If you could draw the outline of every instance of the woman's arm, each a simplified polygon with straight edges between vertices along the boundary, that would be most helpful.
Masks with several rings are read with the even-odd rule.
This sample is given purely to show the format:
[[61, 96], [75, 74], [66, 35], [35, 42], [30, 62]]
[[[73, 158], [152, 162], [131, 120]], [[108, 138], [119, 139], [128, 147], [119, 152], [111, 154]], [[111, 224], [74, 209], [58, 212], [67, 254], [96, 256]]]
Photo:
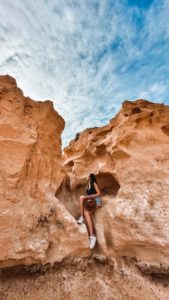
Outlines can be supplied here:
[[101, 193], [99, 188], [97, 184], [97, 183], [94, 182], [93, 184], [94, 184], [95, 189], [97, 193], [92, 195], [89, 195], [88, 198], [94, 198], [98, 197]]

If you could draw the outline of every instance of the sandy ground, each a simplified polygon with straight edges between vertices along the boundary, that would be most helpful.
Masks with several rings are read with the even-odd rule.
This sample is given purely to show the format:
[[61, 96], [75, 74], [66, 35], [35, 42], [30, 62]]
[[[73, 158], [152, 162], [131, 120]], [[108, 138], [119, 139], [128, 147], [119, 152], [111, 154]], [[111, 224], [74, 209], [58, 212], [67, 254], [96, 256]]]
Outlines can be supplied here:
[[53, 268], [49, 267], [48, 268], [44, 267], [34, 266], [26, 268], [10, 269], [1, 271], [0, 282], [0, 300], [26, 300], [30, 299], [37, 300], [45, 300], [50, 299], [61, 300], [63, 299], [70, 300], [89, 300], [101, 299], [108, 300], [158, 300], [169, 300], [169, 278], [162, 278], [148, 275], [144, 275], [140, 272], [132, 261], [126, 258], [107, 260], [103, 260], [92, 258], [85, 259], [67, 260], [61, 263], [56, 264]]

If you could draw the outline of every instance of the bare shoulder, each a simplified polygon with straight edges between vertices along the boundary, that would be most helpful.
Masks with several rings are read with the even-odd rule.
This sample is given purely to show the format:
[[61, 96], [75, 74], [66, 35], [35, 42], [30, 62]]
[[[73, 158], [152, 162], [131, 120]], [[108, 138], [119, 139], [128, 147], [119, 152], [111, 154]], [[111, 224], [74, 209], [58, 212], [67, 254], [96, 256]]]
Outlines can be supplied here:
[[95, 187], [98, 187], [98, 184], [95, 182], [93, 183]]
[[94, 186], [97, 190], [98, 191], [99, 190], [100, 191], [97, 183], [95, 182], [94, 181]]

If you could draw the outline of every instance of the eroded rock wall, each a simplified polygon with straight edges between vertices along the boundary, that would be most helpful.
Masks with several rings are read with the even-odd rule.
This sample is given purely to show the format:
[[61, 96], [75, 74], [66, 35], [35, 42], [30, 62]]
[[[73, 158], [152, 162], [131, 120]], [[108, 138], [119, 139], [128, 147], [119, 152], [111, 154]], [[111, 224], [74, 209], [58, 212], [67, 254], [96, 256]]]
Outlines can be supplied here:
[[93, 252], [93, 256], [104, 257], [120, 256], [136, 257], [141, 272], [166, 272], [169, 265], [169, 228], [168, 224], [169, 204], [169, 107], [162, 104], [155, 104], [141, 99], [134, 102], [125, 101], [116, 117], [110, 120], [109, 124], [99, 128], [88, 128], [81, 133], [77, 134], [75, 139], [64, 150], [63, 157], [61, 151], [61, 134], [64, 127], [64, 120], [53, 108], [52, 101], [36, 102], [24, 96], [22, 92], [17, 86], [15, 80], [8, 76], [0, 76], [0, 155], [1, 159], [0, 176], [0, 267], [12, 266], [21, 264], [52, 263], [59, 261], [66, 257], [78, 257], [89, 256], [87, 231], [85, 225], [78, 226], [75, 219], [79, 214], [78, 199], [81, 194], [85, 194], [85, 189], [89, 173], [95, 173], [102, 193], [103, 207], [95, 212], [94, 221], [97, 237], [97, 245]]
[[42, 300], [40, 299], [47, 300], [49, 299], [54, 300], [72, 300], [76, 299], [81, 300], [103, 300], [101, 299], [110, 300], [168, 300], [169, 290], [168, 278], [161, 278], [151, 275], [142, 276], [137, 267], [132, 259], [122, 258], [117, 258], [101, 260], [93, 258], [76, 259], [66, 260], [56, 264], [52, 269], [48, 268], [45, 272], [46, 266], [36, 271], [33, 267], [18, 270], [15, 268], [11, 275], [11, 269], [1, 271], [0, 278], [0, 299], [3, 300]]
[[81, 133], [77, 134], [75, 140], [71, 141], [68, 147], [64, 148], [64, 162], [67, 173], [67, 185], [66, 189], [71, 195], [70, 200], [72, 204], [70, 209], [62, 194], [63, 200], [73, 215], [78, 215], [78, 211], [77, 200], [80, 194], [85, 194], [85, 188], [89, 173], [95, 173], [102, 192], [103, 207], [96, 212], [94, 220], [98, 241], [94, 254], [103, 254], [106, 256], [131, 256], [136, 258], [147, 265], [162, 266], [169, 267], [169, 223], [168, 219], [169, 213], [169, 106], [149, 102], [145, 100], [140, 99], [134, 102], [125, 101], [116, 117], [111, 120], [108, 125], [98, 128], [88, 128]]
[[1, 159], [0, 170], [0, 267], [9, 266], [20, 264], [31, 264], [39, 262], [44, 264], [49, 262], [52, 263], [60, 260], [64, 257], [76, 255], [85, 256], [88, 252], [88, 246], [87, 235], [85, 226], [78, 227], [74, 219], [59, 200], [55, 197], [55, 193], [65, 177], [65, 171], [62, 160], [61, 151], [61, 136], [64, 126], [64, 119], [54, 110], [52, 101], [36, 102], [24, 96], [21, 90], [17, 87], [16, 82], [12, 77], [6, 76], [0, 76], [0, 155]]

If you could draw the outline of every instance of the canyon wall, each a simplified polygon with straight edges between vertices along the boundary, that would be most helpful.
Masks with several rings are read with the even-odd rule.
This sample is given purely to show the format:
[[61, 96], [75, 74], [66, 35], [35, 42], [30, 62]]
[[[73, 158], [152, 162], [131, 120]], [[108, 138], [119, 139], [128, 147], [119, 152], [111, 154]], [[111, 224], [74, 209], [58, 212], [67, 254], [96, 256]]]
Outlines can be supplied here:
[[169, 223], [168, 219], [169, 213], [169, 106], [149, 102], [145, 100], [140, 99], [133, 102], [125, 101], [122, 105], [120, 112], [110, 121], [108, 125], [98, 128], [88, 128], [82, 132], [77, 134], [75, 139], [64, 150], [64, 164], [66, 169], [67, 175], [65, 188], [70, 195], [71, 201], [71, 208], [62, 194], [63, 200], [69, 211], [76, 216], [78, 213], [77, 199], [80, 194], [85, 194], [86, 179], [89, 173], [95, 173], [101, 190], [101, 197], [103, 201], [103, 207], [98, 209], [95, 215], [94, 220], [97, 237], [97, 245], [94, 251], [95, 255], [135, 257], [138, 261], [138, 265], [143, 269], [157, 268], [158, 270], [169, 266]]
[[65, 170], [62, 159], [61, 146], [61, 134], [64, 128], [65, 123], [63, 119], [54, 109], [52, 101], [34, 101], [29, 98], [24, 96], [21, 90], [17, 87], [16, 82], [11, 76], [0, 76], [0, 155], [1, 159], [0, 172], [0, 267], [10, 266], [22, 264], [44, 263], [52, 263], [69, 256], [84, 256], [88, 255], [88, 240], [85, 225], [79, 227], [71, 214], [67, 211], [62, 203], [56, 198], [55, 193], [65, 177]]
[[85, 194], [85, 189], [89, 173], [95, 173], [101, 192], [103, 207], [98, 209], [94, 216], [94, 222], [97, 238], [97, 244], [91, 255], [100, 259], [107, 257], [134, 257], [137, 261], [138, 268], [143, 272], [168, 273], [169, 261], [169, 228], [168, 224], [169, 202], [169, 107], [162, 104], [156, 104], [140, 99], [132, 102], [128, 101], [124, 102], [120, 111], [108, 124], [102, 127], [88, 128], [82, 132], [76, 134], [76, 138], [61, 153], [61, 134], [64, 128], [64, 120], [54, 109], [51, 101], [34, 101], [23, 95], [22, 91], [18, 88], [14, 79], [8, 76], [0, 76], [0, 154], [1, 158], [0, 179], [0, 267], [19, 265], [25, 265], [55, 263], [65, 258], [90, 256], [87, 233], [85, 225], [77, 225], [76, 219], [79, 215], [78, 199], [80, 195]]

